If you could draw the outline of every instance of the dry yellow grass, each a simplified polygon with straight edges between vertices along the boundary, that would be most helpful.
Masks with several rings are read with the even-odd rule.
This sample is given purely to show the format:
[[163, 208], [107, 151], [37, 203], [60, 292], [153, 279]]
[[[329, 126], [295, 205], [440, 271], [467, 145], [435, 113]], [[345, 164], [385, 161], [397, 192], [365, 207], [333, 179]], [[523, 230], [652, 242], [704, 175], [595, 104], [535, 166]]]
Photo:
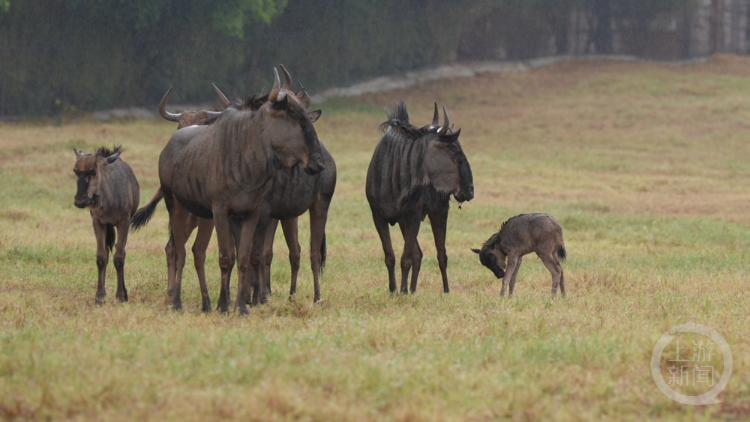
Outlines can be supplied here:
[[[748, 250], [750, 243], [750, 146], [746, 143], [750, 103], [749, 59], [721, 55], [701, 64], [679, 67], [649, 63], [564, 63], [526, 73], [482, 75], [476, 78], [434, 82], [406, 90], [325, 103], [317, 131], [338, 162], [339, 180], [328, 224], [329, 260], [322, 282], [323, 303], [313, 307], [306, 217], [301, 218], [303, 265], [297, 302], [286, 301], [289, 272], [284, 241], [277, 234], [272, 300], [246, 317], [201, 314], [196, 277], [189, 259], [184, 284], [184, 312], [173, 313], [165, 300], [167, 219], [163, 205], [147, 228], [130, 236], [125, 274], [131, 302], [120, 306], [114, 299], [114, 268], [109, 269], [107, 304], [93, 306], [96, 271], [89, 213], [74, 208], [73, 147], [89, 151], [101, 144], [124, 143], [123, 157], [138, 175], [144, 203], [157, 188], [157, 156], [175, 127], [161, 120], [56, 126], [25, 124], [0, 127], [0, 418], [74, 420], [195, 420], [213, 418], [260, 420], [700, 420], [710, 418], [744, 420], [750, 417]], [[448, 238], [450, 295], [443, 295], [429, 225], [419, 235], [426, 256], [416, 296], [389, 296], [382, 252], [364, 196], [364, 176], [384, 115], [380, 107], [404, 98], [416, 124], [429, 122], [433, 101], [446, 105], [456, 127], [462, 127], [462, 144], [473, 167], [477, 197], [450, 215]], [[658, 391], [650, 374], [650, 355], [656, 341], [668, 328], [687, 322], [706, 324], [721, 332], [732, 348], [735, 372], [718, 405], [691, 408], [671, 401]], [[471, 252], [511, 215], [535, 211], [553, 214], [563, 227], [569, 259], [564, 265], [569, 297], [549, 299], [550, 275], [534, 256], [524, 261], [514, 299], [499, 298], [500, 285]], [[218, 295], [215, 243], [211, 245], [206, 271], [214, 304]]]

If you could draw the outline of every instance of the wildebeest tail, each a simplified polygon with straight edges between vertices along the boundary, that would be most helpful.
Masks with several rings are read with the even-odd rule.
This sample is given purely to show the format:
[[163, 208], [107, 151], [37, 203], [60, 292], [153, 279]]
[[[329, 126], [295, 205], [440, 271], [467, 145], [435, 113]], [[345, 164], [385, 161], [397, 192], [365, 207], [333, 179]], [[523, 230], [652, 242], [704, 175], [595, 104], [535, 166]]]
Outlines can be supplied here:
[[116, 236], [114, 226], [110, 224], [106, 225], [106, 245], [109, 251], [111, 252], [114, 246], [116, 240]]
[[559, 244], [558, 246], [557, 253], [558, 251], [558, 256], [561, 260], [565, 260], [567, 255], [566, 252], [566, 250], [563, 244]]
[[158, 204], [164, 197], [161, 186], [159, 188], [148, 203], [143, 207], [138, 210], [131, 218], [130, 225], [133, 230], [138, 230], [144, 226], [149, 222], [153, 215]]

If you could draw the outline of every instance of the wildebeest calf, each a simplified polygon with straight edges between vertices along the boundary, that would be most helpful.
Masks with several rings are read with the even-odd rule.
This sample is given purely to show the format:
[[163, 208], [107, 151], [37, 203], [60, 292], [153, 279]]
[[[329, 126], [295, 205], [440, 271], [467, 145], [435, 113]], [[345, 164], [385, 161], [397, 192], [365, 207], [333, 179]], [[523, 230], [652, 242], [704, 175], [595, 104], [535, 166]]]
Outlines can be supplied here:
[[[117, 236], [117, 242], [114, 258], [114, 264], [117, 272], [118, 282], [116, 297], [121, 303], [128, 300], [124, 279], [125, 247], [127, 242], [130, 219], [138, 208], [140, 197], [138, 182], [130, 166], [120, 159], [121, 147], [115, 147], [113, 152], [101, 146], [94, 154], [86, 154], [75, 149], [76, 159], [74, 170], [78, 187], [74, 203], [77, 208], [89, 208], [97, 241], [97, 256], [98, 280], [95, 303], [101, 304], [105, 295], [105, 275], [110, 252]], [[115, 237], [115, 226], [118, 230]]]
[[481, 250], [472, 249], [475, 253], [479, 254], [480, 262], [494, 273], [497, 278], [503, 278], [503, 285], [500, 296], [505, 296], [506, 289], [509, 285], [509, 295], [513, 295], [517, 275], [524, 255], [535, 252], [550, 272], [552, 276], [552, 287], [551, 291], [553, 295], [557, 293], [558, 283], [563, 296], [565, 293], [564, 274], [559, 260], [567, 258], [561, 227], [550, 215], [539, 213], [516, 215], [502, 224], [500, 231], [495, 234], [485, 242]]

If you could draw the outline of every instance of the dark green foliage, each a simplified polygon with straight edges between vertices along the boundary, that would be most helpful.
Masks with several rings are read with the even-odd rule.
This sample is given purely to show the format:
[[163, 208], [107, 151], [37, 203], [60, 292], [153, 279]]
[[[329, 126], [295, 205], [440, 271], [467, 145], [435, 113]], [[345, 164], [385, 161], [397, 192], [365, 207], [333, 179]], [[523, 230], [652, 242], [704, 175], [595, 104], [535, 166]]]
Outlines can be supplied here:
[[[200, 0], [0, 0], [0, 115], [54, 115], [128, 106], [154, 106], [170, 86], [176, 86], [171, 101], [175, 104], [211, 101], [216, 97], [209, 84], [215, 83], [229, 94], [242, 97], [272, 85], [272, 68], [282, 62], [312, 93], [374, 77], [457, 60], [523, 59], [568, 52], [569, 15], [575, 10], [609, 16], [616, 26], [635, 35], [625, 38], [630, 54], [656, 55], [660, 52], [650, 50], [654, 22], [667, 16], [689, 16], [695, 0], [339, 0], [298, 0], [287, 5], [287, 0], [225, 0], [217, 3]], [[611, 35], [600, 24], [590, 34], [598, 52], [611, 51]]]

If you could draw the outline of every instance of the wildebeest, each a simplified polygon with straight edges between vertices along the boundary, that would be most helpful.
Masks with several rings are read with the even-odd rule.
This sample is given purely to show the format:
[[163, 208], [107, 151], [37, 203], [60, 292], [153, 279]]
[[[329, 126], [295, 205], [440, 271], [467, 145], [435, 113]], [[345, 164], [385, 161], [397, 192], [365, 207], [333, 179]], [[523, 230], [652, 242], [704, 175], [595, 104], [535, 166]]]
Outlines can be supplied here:
[[[116, 297], [121, 302], [126, 302], [128, 298], [124, 280], [124, 268], [129, 225], [131, 217], [137, 210], [140, 198], [139, 185], [131, 167], [120, 158], [122, 147], [115, 147], [112, 151], [102, 146], [93, 154], [86, 154], [75, 149], [76, 161], [74, 168], [78, 186], [74, 202], [77, 208], [89, 208], [97, 243], [97, 257], [98, 279], [95, 303], [100, 305], [106, 295], [105, 286], [106, 269], [111, 251], [116, 238], [117, 242], [114, 256], [114, 262], [118, 280]], [[118, 232], [115, 236], [115, 226]]]
[[173, 307], [181, 309], [181, 280], [185, 257], [185, 222], [188, 211], [202, 218], [213, 218], [217, 233], [222, 281], [218, 308], [224, 312], [228, 311], [228, 287], [236, 250], [239, 262], [239, 276], [237, 305], [241, 313], [247, 313], [245, 290], [245, 284], [250, 281], [254, 283], [253, 304], [265, 302], [264, 283], [260, 283], [263, 245], [270, 216], [270, 204], [263, 201], [273, 182], [276, 169], [283, 167], [291, 170], [299, 162], [308, 174], [317, 174], [325, 169], [316, 132], [305, 108], [290, 90], [291, 79], [285, 70], [285, 82], [283, 88], [275, 70], [275, 83], [267, 101], [256, 112], [245, 108], [239, 110], [231, 107], [224, 110], [213, 125], [188, 127], [175, 132], [160, 155], [159, 166], [160, 181], [168, 211], [177, 254]]
[[438, 255], [438, 259], [445, 294], [449, 292], [445, 240], [450, 198], [451, 194], [460, 203], [471, 200], [475, 194], [471, 168], [459, 142], [460, 129], [455, 132], [451, 129], [447, 112], [443, 106], [444, 124], [439, 127], [439, 116], [436, 102], [433, 123], [420, 129], [410, 124], [405, 104], [400, 101], [393, 109], [387, 111], [388, 120], [380, 126], [384, 134], [376, 148], [369, 166], [366, 183], [366, 195], [371, 208], [374, 222], [382, 243], [389, 277], [389, 288], [391, 292], [397, 291], [394, 271], [395, 261], [388, 224], [392, 225], [399, 224], [405, 243], [401, 264], [402, 275], [401, 292], [407, 294], [407, 278], [411, 268], [412, 272], [410, 291], [415, 292], [423, 254], [417, 240], [420, 224], [429, 215]]
[[549, 215], [540, 213], [522, 214], [513, 217], [503, 223], [500, 230], [486, 241], [481, 249], [472, 249], [475, 253], [479, 254], [480, 262], [492, 271], [498, 279], [503, 278], [501, 296], [505, 295], [506, 289], [509, 285], [509, 295], [513, 295], [517, 275], [524, 255], [535, 252], [550, 272], [552, 277], [552, 286], [551, 293], [556, 295], [559, 284], [562, 295], [565, 295], [565, 283], [563, 271], [560, 261], [566, 259], [566, 253], [561, 226]]
[[[191, 213], [187, 213], [185, 228], [186, 240], [197, 226], [198, 230], [192, 249], [196, 271], [198, 276], [202, 299], [202, 310], [209, 313], [211, 309], [210, 298], [207, 287], [205, 275], [205, 266], [206, 250], [210, 241], [214, 226], [212, 219], [200, 218]], [[178, 123], [177, 130], [192, 126], [211, 124], [222, 112], [202, 110], [193, 111], [187, 110], [180, 113], [171, 113], [166, 110], [166, 105], [171, 94], [172, 86], [160, 101], [158, 109], [160, 114], [164, 119]], [[163, 198], [163, 193], [160, 187], [145, 207], [137, 212], [131, 220], [131, 226], [135, 231], [145, 225], [153, 214], [156, 206]], [[173, 297], [176, 268], [176, 254], [174, 246], [174, 238], [170, 232], [170, 237], [165, 249], [168, 267], [168, 282], [167, 287], [169, 297]], [[230, 100], [213, 84], [214, 89], [225, 108], [231, 105]]]

